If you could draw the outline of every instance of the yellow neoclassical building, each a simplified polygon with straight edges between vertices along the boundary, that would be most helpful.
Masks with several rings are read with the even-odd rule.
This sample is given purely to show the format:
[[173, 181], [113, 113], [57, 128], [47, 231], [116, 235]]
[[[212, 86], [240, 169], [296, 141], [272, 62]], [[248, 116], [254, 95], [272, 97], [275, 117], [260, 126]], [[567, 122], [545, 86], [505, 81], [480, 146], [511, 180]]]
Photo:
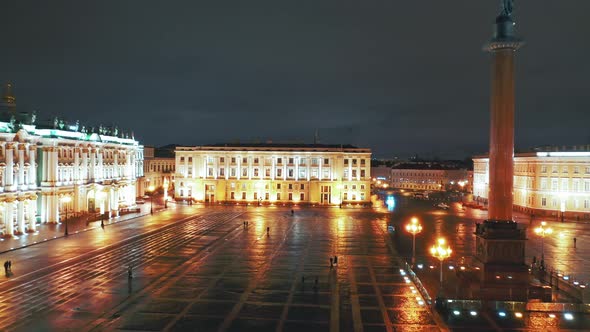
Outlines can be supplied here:
[[[590, 152], [585, 146], [566, 150], [540, 151], [516, 154], [514, 158], [514, 209], [538, 216], [559, 219], [565, 218], [570, 219], [590, 219]], [[489, 161], [487, 156], [474, 157], [474, 196], [487, 200], [489, 187]]]
[[176, 166], [175, 185], [175, 196], [177, 200], [190, 200], [202, 202], [224, 202], [270, 204], [317, 204], [328, 205], [351, 204], [365, 204], [370, 202], [370, 168], [371, 150], [347, 145], [301, 144], [270, 144], [229, 144], [187, 147], [177, 147], [175, 151]]

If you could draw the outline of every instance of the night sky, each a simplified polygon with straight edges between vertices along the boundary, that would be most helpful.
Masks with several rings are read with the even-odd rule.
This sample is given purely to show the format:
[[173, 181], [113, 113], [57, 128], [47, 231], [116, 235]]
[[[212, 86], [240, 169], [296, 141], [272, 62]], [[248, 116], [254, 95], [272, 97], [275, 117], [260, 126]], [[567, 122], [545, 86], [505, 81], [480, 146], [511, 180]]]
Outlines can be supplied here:
[[[417, 155], [461, 158], [488, 150], [490, 57], [481, 48], [491, 36], [493, 21], [499, 10], [499, 0], [327, 1], [323, 0], [175, 1], [34, 1], [3, 1], [0, 13], [0, 30], [3, 42], [0, 51], [0, 82], [13, 81], [19, 111], [37, 110], [41, 119], [59, 116], [88, 125], [113, 124], [133, 131], [142, 144], [159, 146], [171, 143], [190, 145], [224, 142], [313, 142], [314, 131], [318, 128], [321, 143], [348, 143], [371, 148], [376, 157]], [[568, 145], [590, 143], [590, 60], [590, 0], [515, 0], [515, 15], [518, 31], [528, 44], [517, 55], [517, 93], [516, 148], [551, 144]]]

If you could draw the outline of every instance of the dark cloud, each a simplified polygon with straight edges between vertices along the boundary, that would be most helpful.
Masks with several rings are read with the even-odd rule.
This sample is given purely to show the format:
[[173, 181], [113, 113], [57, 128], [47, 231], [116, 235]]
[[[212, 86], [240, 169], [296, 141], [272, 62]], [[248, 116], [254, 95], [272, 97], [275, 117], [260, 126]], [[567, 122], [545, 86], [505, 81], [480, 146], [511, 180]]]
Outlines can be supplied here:
[[[37, 109], [42, 117], [63, 116], [93, 123], [114, 123], [133, 130], [144, 143], [157, 146], [169, 143], [196, 144], [238, 140], [311, 141], [316, 129], [325, 143], [349, 143], [372, 147], [376, 155], [433, 154], [458, 157], [487, 150], [488, 130], [489, 56], [480, 49], [490, 35], [499, 1], [441, 0], [398, 1], [258, 1], [59, 1], [43, 2], [23, 0], [3, 4], [0, 21], [4, 45], [0, 54], [0, 81], [15, 81], [18, 105], [22, 109]], [[583, 0], [518, 0], [515, 6], [519, 32], [528, 42], [517, 57], [517, 146], [588, 143], [586, 124], [590, 120], [588, 90], [590, 47], [586, 41], [590, 28], [586, 15], [590, 10], [590, 2]]]

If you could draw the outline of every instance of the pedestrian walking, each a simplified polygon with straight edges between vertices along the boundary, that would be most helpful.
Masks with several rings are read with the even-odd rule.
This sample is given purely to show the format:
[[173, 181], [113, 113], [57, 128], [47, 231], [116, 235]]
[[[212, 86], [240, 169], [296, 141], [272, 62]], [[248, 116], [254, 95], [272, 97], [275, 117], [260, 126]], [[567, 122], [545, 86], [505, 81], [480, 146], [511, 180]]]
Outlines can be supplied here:
[[333, 266], [333, 258], [331, 257], [329, 259], [330, 263], [330, 267], [332, 270]]
[[334, 264], [337, 265], [338, 263], [338, 258], [335, 254], [334, 259]]
[[5, 261], [4, 266], [5, 270], [5, 274], [8, 275], [8, 261]]
[[130, 266], [128, 266], [128, 279], [132, 279], [133, 277], [132, 271], [132, 267]]
[[270, 227], [267, 227], [267, 237], [269, 234]]
[[574, 244], [574, 248], [576, 248], [576, 244], [577, 240], [575, 236], [573, 239]]
[[291, 214], [293, 217], [294, 213], [294, 211], [292, 208], [291, 210]]

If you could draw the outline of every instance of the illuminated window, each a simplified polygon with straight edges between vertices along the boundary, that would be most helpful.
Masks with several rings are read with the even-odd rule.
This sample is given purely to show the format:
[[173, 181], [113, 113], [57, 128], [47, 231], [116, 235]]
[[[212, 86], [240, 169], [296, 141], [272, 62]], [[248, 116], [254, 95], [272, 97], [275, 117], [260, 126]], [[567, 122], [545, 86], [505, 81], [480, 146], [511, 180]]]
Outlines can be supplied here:
[[300, 184], [300, 190], [304, 190], [305, 189], [305, 185], [304, 184]]
[[569, 179], [566, 178], [562, 179], [561, 187], [561, 191], [567, 191], [568, 189], [568, 180]]
[[209, 167], [208, 170], [208, 176], [211, 176], [209, 177], [213, 176], [213, 168]]
[[232, 190], [236, 188], [236, 184], [233, 182], [231, 182], [230, 185], [230, 187]]
[[299, 169], [299, 173], [298, 177], [301, 179], [305, 178], [306, 176], [306, 170], [305, 168], [301, 168]]
[[271, 172], [270, 168], [266, 168], [265, 171], [265, 177], [270, 177]]
[[352, 177], [355, 178], [357, 177], [357, 171], [358, 170], [354, 169], [352, 171]]
[[288, 195], [288, 200], [291, 201], [293, 200], [293, 195], [294, 194], [290, 193]]
[[576, 192], [580, 191], [579, 179], [578, 181], [578, 179], [574, 179], [572, 182], [572, 191]]
[[349, 173], [348, 169], [344, 169], [343, 176], [344, 178], [348, 178], [349, 177]]
[[294, 174], [294, 172], [292, 168], [288, 169], [288, 176], [289, 178], [293, 178]]
[[248, 175], [248, 168], [244, 167], [243, 169], [242, 167], [242, 175], [243, 177], [247, 177]]
[[365, 193], [363, 192], [364, 193], [360, 193], [360, 200], [364, 201], [365, 199]]
[[585, 174], [590, 174], [590, 167], [586, 166], [588, 167], [585, 167]]
[[556, 191], [558, 190], [558, 179], [551, 179], [551, 190]]
[[574, 208], [577, 209], [579, 208], [579, 201], [578, 199], [574, 199]]
[[365, 178], [365, 170], [361, 170], [360, 172], [362, 173], [360, 173], [361, 175], [360, 174], [361, 178]]
[[552, 173], [557, 173], [558, 171], [558, 167], [556, 166], [552, 166]]
[[241, 190], [244, 191], [248, 188], [247, 187], [246, 183], [242, 183], [241, 186]]
[[304, 193], [300, 193], [300, 201], [304, 201], [304, 197], [305, 197]]
[[299, 165], [303, 166], [306, 165], [306, 159], [304, 158], [300, 158], [299, 163]]
[[575, 174], [579, 174], [579, 167], [577, 166], [574, 167], [574, 172]]
[[219, 169], [219, 176], [225, 176], [224, 172], [224, 168], [223, 167]]
[[562, 173], [568, 173], [569, 169], [568, 171], [568, 167], [563, 167], [562, 169]]
[[318, 176], [318, 170], [316, 169], [312, 169], [311, 172], [311, 178], [317, 178]]
[[277, 189], [281, 190], [279, 189], [281, 189], [281, 184], [279, 183], [277, 183]]
[[235, 194], [232, 190], [232, 192], [230, 192], [230, 198], [231, 200], [235, 200]]
[[254, 175], [252, 176], [258, 177], [259, 175], [259, 170], [258, 168], [254, 168], [253, 171]]
[[288, 189], [291, 190], [293, 189], [293, 186], [290, 182], [288, 185]]
[[230, 171], [230, 176], [232, 177], [236, 177], [236, 170], [235, 168], [231, 168]]
[[343, 201], [347, 201], [348, 199], [348, 193], [345, 192], [343, 195]]
[[316, 166], [318, 165], [318, 159], [316, 158], [312, 158], [311, 161], [311, 165]]
[[541, 178], [541, 189], [545, 189], [544, 190], [548, 189], [547, 182], [547, 178]]
[[281, 177], [282, 175], [282, 169], [280, 168], [278, 169], [277, 170], [277, 177]]
[[330, 170], [328, 169], [324, 169], [326, 168], [322, 169], [323, 175], [323, 177], [324, 179], [329, 178]]
[[590, 208], [590, 201], [587, 199], [585, 199], [584, 202], [584, 208], [586, 209]]
[[552, 199], [551, 204], [553, 208], [556, 208], [557, 206], [557, 199], [553, 198]]
[[584, 191], [586, 192], [590, 192], [590, 181], [586, 181], [588, 180], [584, 181]]

